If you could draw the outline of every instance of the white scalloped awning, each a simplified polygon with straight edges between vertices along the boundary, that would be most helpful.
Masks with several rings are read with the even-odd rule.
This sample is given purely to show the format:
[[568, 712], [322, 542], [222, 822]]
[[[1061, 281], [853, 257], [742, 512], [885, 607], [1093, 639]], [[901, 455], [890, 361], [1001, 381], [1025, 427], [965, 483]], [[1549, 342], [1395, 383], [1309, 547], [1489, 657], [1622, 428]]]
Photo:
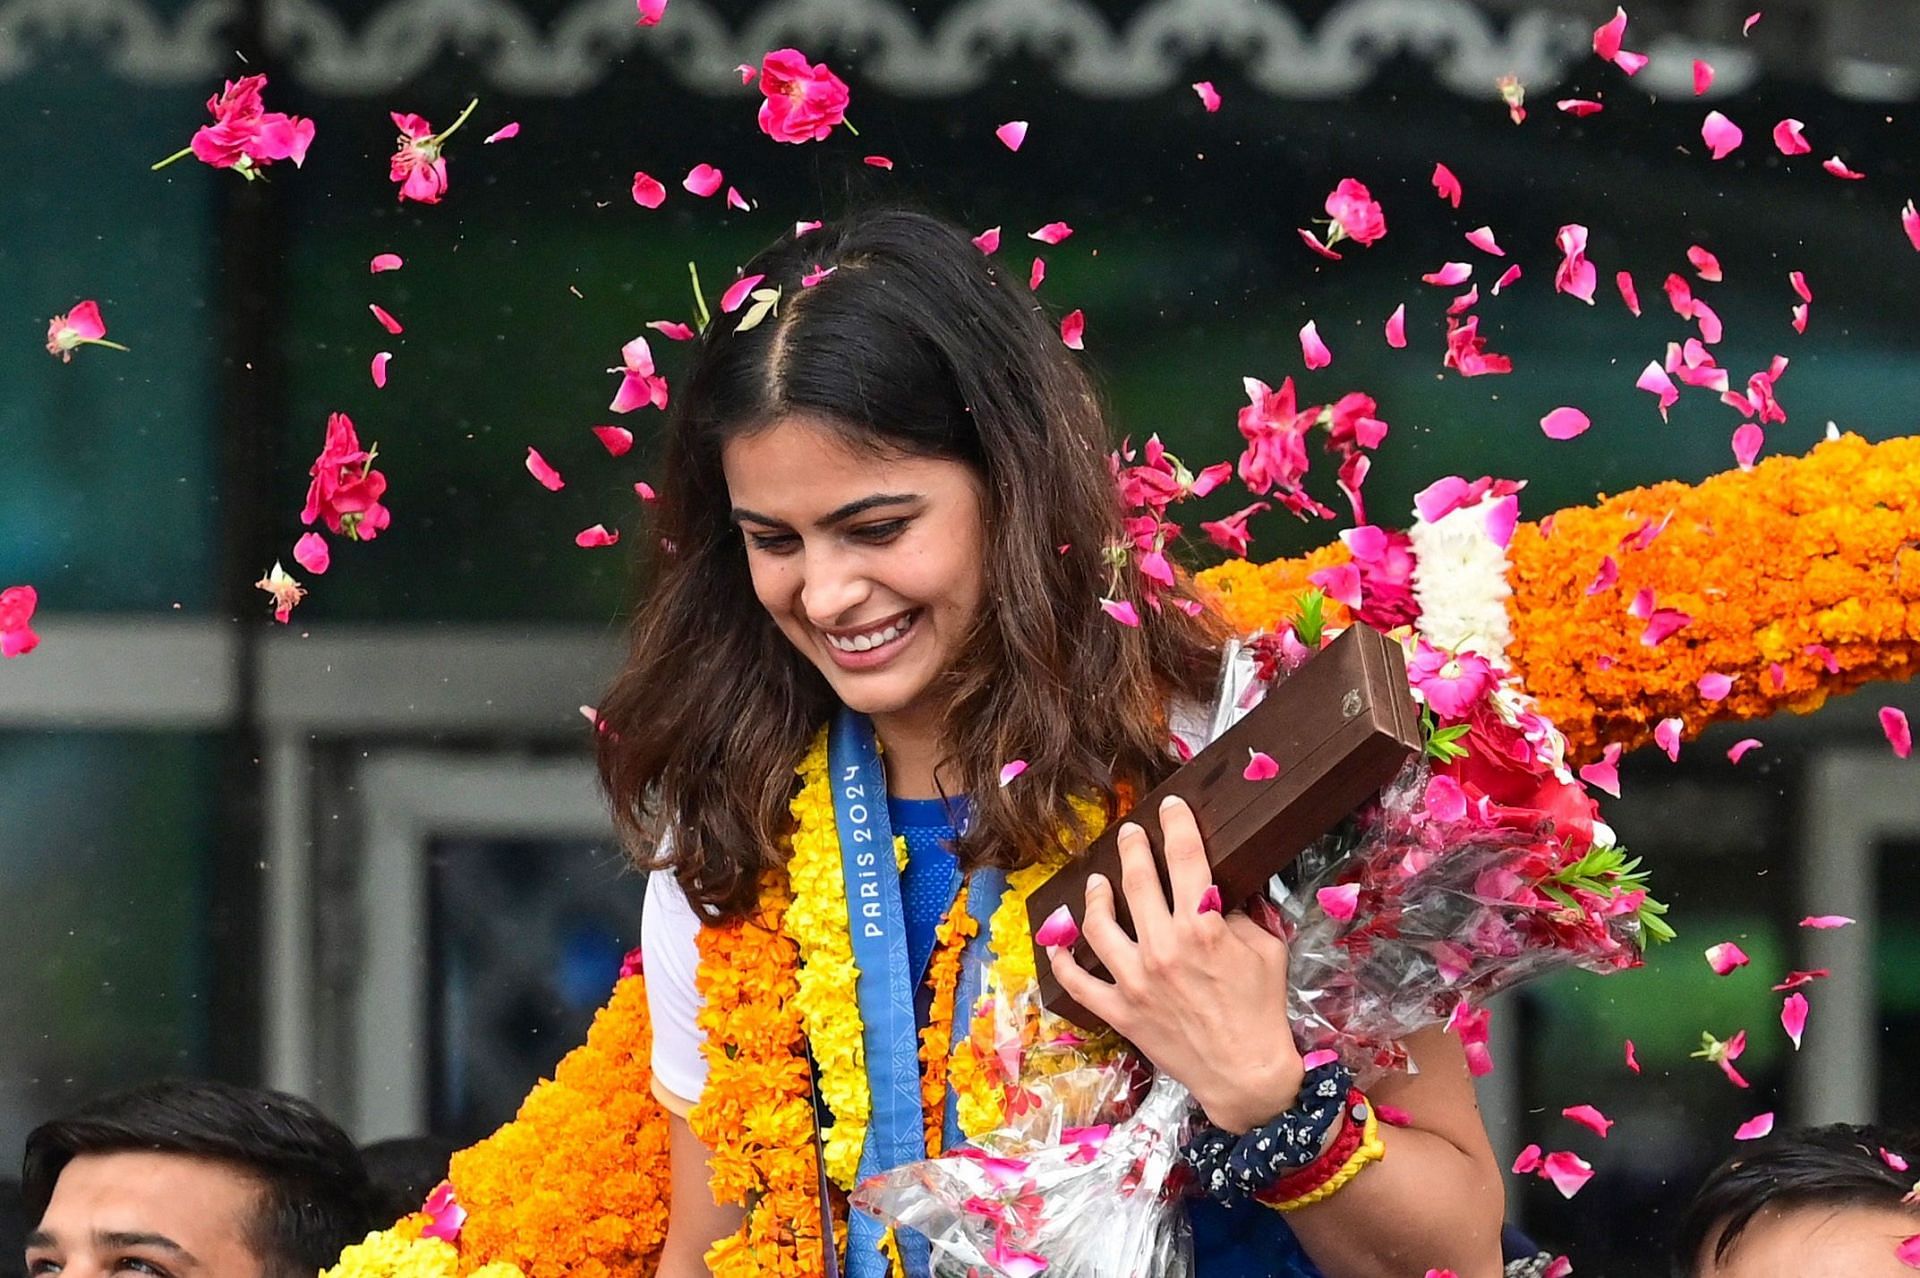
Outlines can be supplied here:
[[[1196, 58], [1235, 63], [1252, 85], [1279, 98], [1334, 98], [1360, 91], [1388, 59], [1405, 55], [1430, 64], [1438, 81], [1461, 94], [1488, 95], [1496, 78], [1510, 73], [1539, 91], [1553, 88], [1590, 52], [1591, 24], [1559, 7], [1519, 4], [1498, 19], [1465, 0], [1342, 0], [1311, 28], [1277, 0], [1151, 0], [1118, 25], [1083, 0], [965, 0], [926, 27], [903, 0], [771, 0], [734, 27], [702, 0], [672, 0], [665, 24], [638, 29], [630, 0], [577, 0], [550, 21], [537, 20], [510, 0], [388, 0], [353, 31], [320, 0], [265, 0], [270, 51], [301, 81], [318, 91], [347, 96], [382, 94], [421, 74], [445, 52], [465, 53], [493, 87], [521, 94], [570, 96], [592, 89], [631, 51], [660, 61], [690, 90], [718, 95], [743, 92], [733, 68], [784, 44], [849, 51], [866, 83], [906, 97], [961, 95], [989, 81], [997, 57], [1018, 51], [1049, 63], [1061, 84], [1094, 99], [1147, 96], [1184, 83]], [[96, 47], [115, 74], [142, 84], [193, 83], [234, 70], [233, 58], [219, 31], [237, 16], [237, 0], [190, 0], [171, 21], [144, 0], [0, 0], [0, 81], [25, 75], [59, 43]], [[1863, 15], [1874, 29], [1913, 25], [1868, 0], [1797, 15], [1827, 26], [1813, 71], [1840, 97], [1893, 102], [1920, 96], [1913, 44], [1886, 30], [1878, 42], [1860, 37]], [[1761, 72], [1754, 44], [1732, 38], [1701, 42], [1668, 35], [1639, 46], [1655, 58], [1635, 84], [1654, 94], [1688, 95], [1691, 58], [1708, 58], [1718, 71], [1712, 97], [1736, 95]], [[1873, 49], [1905, 50], [1902, 63], [1875, 60]]]

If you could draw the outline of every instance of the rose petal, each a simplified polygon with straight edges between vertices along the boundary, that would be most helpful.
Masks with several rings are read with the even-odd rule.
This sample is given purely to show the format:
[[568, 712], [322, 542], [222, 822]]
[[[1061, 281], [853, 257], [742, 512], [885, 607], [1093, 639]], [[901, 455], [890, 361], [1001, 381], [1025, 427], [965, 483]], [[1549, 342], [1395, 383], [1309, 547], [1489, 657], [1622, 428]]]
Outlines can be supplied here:
[[1717, 672], [1709, 672], [1698, 679], [1697, 688], [1704, 701], [1718, 701], [1723, 699], [1729, 694], [1733, 681], [1731, 676]]
[[1909, 200], [1900, 213], [1901, 225], [1910, 242], [1916, 251], [1920, 251], [1920, 211], [1913, 200]]
[[[1333, 1063], [1339, 1059], [1338, 1052], [1331, 1049], [1319, 1049], [1302, 1055], [1301, 1062], [1303, 1068], [1309, 1072], [1324, 1065]], [[1380, 1115], [1382, 1121], [1388, 1121], [1384, 1115]], [[1376, 1111], [1381, 1107], [1376, 1106]]]
[[1471, 276], [1473, 268], [1468, 262], [1450, 261], [1435, 271], [1421, 276], [1423, 282], [1440, 287], [1453, 287], [1465, 282]]
[[971, 242], [984, 254], [992, 254], [999, 248], [1001, 239], [1001, 227], [995, 226], [973, 237]]
[[1310, 320], [1299, 331], [1299, 339], [1305, 364], [1310, 371], [1325, 367], [1332, 362], [1332, 355], [1318, 333], [1316, 323]]
[[1724, 114], [1716, 110], [1708, 113], [1702, 125], [1701, 134], [1703, 140], [1710, 149], [1713, 160], [1720, 160], [1740, 146], [1743, 140], [1742, 131]]
[[1029, 126], [1027, 121], [1016, 120], [1005, 123], [995, 129], [995, 136], [1011, 151], [1017, 152], [1024, 143]]
[[1791, 156], [1806, 154], [1812, 149], [1803, 134], [1804, 125], [1802, 121], [1791, 118], [1783, 118], [1772, 129], [1772, 141], [1782, 155]]
[[1035, 257], [1030, 270], [1028, 284], [1030, 291], [1036, 290], [1045, 279], [1045, 262], [1043, 258]]
[[1737, 765], [1745, 755], [1753, 749], [1760, 747], [1763, 743], [1758, 739], [1749, 737], [1736, 742], [1727, 752], [1728, 760]]
[[636, 171], [633, 178], [632, 189], [632, 197], [635, 203], [650, 209], [657, 209], [664, 203], [667, 196], [666, 190], [662, 183], [644, 172]]
[[1739, 1125], [1734, 1134], [1734, 1139], [1743, 1141], [1761, 1138], [1772, 1132], [1776, 1116], [1770, 1111], [1758, 1115]]
[[1025, 759], [1015, 759], [1003, 765], [998, 774], [998, 782], [1000, 786], [1004, 787], [1027, 770], [1029, 765]]
[[1890, 706], [1882, 706], [1878, 712], [1879, 724], [1896, 757], [1903, 759], [1910, 757], [1913, 746], [1912, 734], [1908, 718], [1904, 710]]
[[1349, 921], [1355, 916], [1360, 890], [1358, 882], [1320, 888], [1316, 893], [1316, 901], [1328, 917], [1341, 922]]
[[1459, 208], [1463, 194], [1460, 182], [1450, 169], [1443, 163], [1436, 162], [1431, 178], [1432, 185], [1439, 197], [1449, 202], [1455, 209]]
[[1279, 774], [1279, 766], [1273, 758], [1264, 752], [1250, 749], [1248, 763], [1243, 770], [1243, 778], [1248, 781], [1259, 782], [1271, 780]]
[[1407, 343], [1405, 332], [1405, 305], [1400, 304], [1385, 323], [1385, 338], [1388, 345], [1395, 349], [1404, 349]]
[[1566, 440], [1574, 438], [1588, 430], [1591, 424], [1589, 417], [1579, 409], [1567, 405], [1552, 410], [1540, 420], [1541, 429], [1548, 438], [1556, 440]]
[[1895, 1258], [1908, 1267], [1920, 1269], [1920, 1233], [1901, 1240], [1895, 1249]]
[[1060, 329], [1061, 340], [1070, 349], [1079, 351], [1084, 349], [1085, 316], [1079, 308], [1062, 318]]
[[1642, 313], [1634, 281], [1630, 273], [1623, 270], [1616, 274], [1616, 286], [1630, 313], [1637, 317]]
[[888, 156], [875, 154], [863, 157], [863, 161], [866, 165], [887, 171], [891, 171], [894, 167], [894, 163]]
[[1055, 221], [1047, 224], [1029, 234], [1028, 238], [1050, 245], [1058, 245], [1070, 237], [1073, 232], [1069, 224], [1063, 221]]
[[651, 502], [657, 499], [657, 494], [650, 484], [640, 480], [633, 485], [637, 497], [643, 502]]
[[584, 548], [608, 547], [619, 543], [619, 531], [609, 531], [602, 525], [596, 524], [576, 534], [574, 539], [577, 546]]
[[745, 212], [752, 211], [749, 203], [736, 187], [728, 185], [725, 202], [727, 206]]
[[1779, 983], [1771, 987], [1773, 992], [1782, 992], [1810, 984], [1813, 980], [1823, 979], [1830, 975], [1830, 969], [1816, 969], [1809, 971], [1792, 971]]
[[1078, 942], [1080, 932], [1068, 906], [1063, 904], [1050, 913], [1034, 933], [1034, 942], [1046, 948], [1071, 946]]
[[489, 144], [514, 138], [519, 134], [521, 126], [518, 122], [510, 122], [483, 139], [483, 144]]
[[1781, 1024], [1797, 1051], [1800, 1048], [1808, 1016], [1808, 1004], [1806, 998], [1797, 991], [1788, 995], [1783, 1004], [1781, 1015]]
[[1482, 226], [1464, 234], [1465, 239], [1473, 246], [1494, 256], [1505, 257], [1507, 253], [1496, 243], [1495, 234], [1490, 226]]
[[1609, 744], [1604, 748], [1602, 758], [1596, 762], [1582, 766], [1577, 772], [1581, 780], [1616, 798], [1620, 797], [1618, 768], [1621, 746], [1618, 742]]
[[1686, 252], [1686, 256], [1702, 280], [1709, 282], [1719, 282], [1724, 278], [1721, 267], [1716, 255], [1698, 245], [1691, 245]]
[[1747, 36], [1753, 27], [1763, 16], [1762, 11], [1755, 11], [1746, 17], [1742, 25], [1742, 33], [1743, 37]]
[[300, 565], [312, 574], [321, 575], [327, 572], [330, 565], [330, 549], [324, 536], [317, 532], [308, 532], [298, 539], [293, 550], [293, 556]]
[[1764, 431], [1756, 423], [1742, 423], [1733, 433], [1731, 445], [1736, 462], [1742, 471], [1751, 470], [1759, 451], [1764, 445]]
[[1699, 96], [1705, 94], [1711, 86], [1714, 78], [1714, 68], [1708, 63], [1702, 60], [1695, 59], [1692, 64], [1692, 79], [1694, 95]]
[[1604, 104], [1596, 100], [1576, 98], [1565, 98], [1555, 101], [1556, 109], [1579, 118], [1601, 113], [1604, 109]]
[[1131, 627], [1138, 627], [1141, 623], [1137, 610], [1131, 601], [1121, 600], [1101, 599], [1100, 604], [1102, 611], [1119, 623]]
[[670, 340], [677, 341], [692, 341], [698, 334], [691, 326], [681, 322], [661, 320], [649, 321], [645, 326], [658, 332]]
[[1878, 1150], [1879, 1156], [1885, 1164], [1894, 1170], [1903, 1172], [1910, 1169], [1909, 1161], [1904, 1157], [1881, 1146]]
[[1593, 1175], [1592, 1166], [1579, 1156], [1568, 1151], [1556, 1151], [1546, 1155], [1541, 1164], [1540, 1174], [1554, 1185], [1564, 1198], [1571, 1199]]
[[528, 447], [525, 465], [527, 470], [538, 482], [551, 491], [559, 491], [565, 486], [562, 476], [541, 455], [536, 449]]
[[402, 324], [383, 308], [376, 304], [369, 304], [369, 310], [380, 324], [391, 334], [398, 335], [404, 331]]
[[1841, 928], [1854, 924], [1856, 920], [1849, 916], [1837, 915], [1811, 915], [1800, 920], [1798, 926], [1809, 929], [1824, 930]]
[[684, 189], [693, 194], [705, 198], [710, 197], [718, 191], [723, 182], [723, 171], [705, 162], [696, 165], [687, 173], [682, 183]]
[[631, 431], [617, 425], [596, 425], [590, 428], [610, 455], [616, 457], [623, 456], [632, 449], [633, 437]]
[[1606, 1137], [1615, 1120], [1608, 1119], [1600, 1110], [1589, 1104], [1581, 1104], [1562, 1109], [1562, 1116], [1593, 1131], [1602, 1138]]
[[1716, 975], [1726, 976], [1738, 968], [1748, 965], [1750, 961], [1749, 957], [1738, 944], [1730, 941], [1724, 941], [1709, 947], [1704, 952], [1706, 960]]
[[371, 378], [377, 389], [383, 389], [387, 383], [388, 377], [388, 365], [392, 357], [392, 352], [381, 351], [372, 356], [370, 367]]
[[1624, 1055], [1625, 1063], [1633, 1073], [1638, 1074], [1642, 1072], [1638, 1062], [1634, 1042], [1630, 1039], [1626, 1039], [1624, 1047]]
[[1671, 760], [1676, 761], [1680, 749], [1683, 720], [1677, 717], [1663, 719], [1657, 726], [1654, 734], [1656, 743], [1668, 756]]
[[1516, 1156], [1511, 1166], [1511, 1171], [1516, 1174], [1528, 1174], [1537, 1171], [1541, 1164], [1541, 1147], [1536, 1144], [1527, 1144]]
[[401, 269], [404, 260], [398, 255], [389, 252], [375, 255], [370, 261], [370, 273], [376, 274]]
[[1208, 113], [1214, 113], [1218, 111], [1222, 103], [1222, 98], [1211, 81], [1202, 81], [1194, 83], [1190, 86], [1197, 95]]
[[1835, 177], [1847, 180], [1861, 180], [1865, 178], [1865, 174], [1851, 169], [1836, 155], [1821, 163], [1823, 170]]

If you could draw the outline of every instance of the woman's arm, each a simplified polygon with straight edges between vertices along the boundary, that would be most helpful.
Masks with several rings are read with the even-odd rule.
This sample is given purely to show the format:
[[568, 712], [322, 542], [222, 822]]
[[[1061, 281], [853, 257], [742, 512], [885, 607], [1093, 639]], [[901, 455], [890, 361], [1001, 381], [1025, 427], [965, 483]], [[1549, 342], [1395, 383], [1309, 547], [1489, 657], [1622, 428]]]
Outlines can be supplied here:
[[705, 1278], [708, 1272], [704, 1257], [711, 1244], [738, 1229], [744, 1214], [738, 1206], [715, 1204], [709, 1186], [708, 1151], [681, 1116], [669, 1116], [671, 1192], [667, 1234], [656, 1278]]
[[[1119, 832], [1122, 882], [1138, 939], [1129, 938], [1115, 920], [1113, 885], [1096, 875], [1088, 883], [1083, 929], [1114, 980], [1093, 978], [1063, 947], [1048, 951], [1061, 987], [1189, 1089], [1215, 1125], [1236, 1133], [1259, 1127], [1295, 1104], [1304, 1070], [1288, 1024], [1287, 946], [1242, 913], [1226, 916], [1201, 909], [1212, 874], [1196, 824], [1186, 804], [1172, 799], [1160, 812], [1171, 902], [1163, 891], [1146, 836], [1137, 825]], [[1414, 1036], [1408, 1045], [1422, 1073], [1380, 1083], [1373, 1098], [1411, 1113], [1413, 1125], [1384, 1131], [1387, 1155], [1323, 1202], [1288, 1214], [1301, 1243], [1328, 1278], [1368, 1278], [1451, 1268], [1463, 1278], [1498, 1278], [1503, 1191], [1459, 1043], [1436, 1029]]]
[[1500, 1170], [1488, 1140], [1458, 1038], [1436, 1028], [1414, 1034], [1406, 1044], [1421, 1072], [1382, 1079], [1369, 1090], [1369, 1098], [1405, 1111], [1412, 1117], [1409, 1127], [1379, 1127], [1387, 1154], [1326, 1200], [1287, 1214], [1287, 1221], [1317, 1266], [1330, 1278], [1370, 1278], [1374, 1275], [1422, 1275], [1429, 1269], [1452, 1269], [1464, 1278], [1497, 1278], [1501, 1270], [1500, 1234], [1504, 1211], [1504, 1190]]

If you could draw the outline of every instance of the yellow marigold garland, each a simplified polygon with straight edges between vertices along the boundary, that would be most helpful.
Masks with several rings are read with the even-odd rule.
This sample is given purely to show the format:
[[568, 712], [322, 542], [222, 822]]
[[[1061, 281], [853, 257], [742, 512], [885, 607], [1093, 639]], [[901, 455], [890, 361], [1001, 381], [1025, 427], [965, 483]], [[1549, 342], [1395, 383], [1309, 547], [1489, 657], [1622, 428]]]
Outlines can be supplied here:
[[506, 1262], [489, 1263], [477, 1269], [462, 1266], [465, 1258], [453, 1243], [419, 1236], [424, 1218], [410, 1217], [391, 1229], [370, 1234], [360, 1243], [345, 1248], [337, 1265], [323, 1272], [320, 1278], [459, 1278], [464, 1274], [477, 1278], [522, 1278], [521, 1271]]
[[927, 970], [930, 995], [928, 1024], [920, 1030], [921, 1095], [925, 1121], [926, 1145], [930, 1158], [943, 1152], [944, 1118], [958, 982], [967, 941], [979, 928], [967, 910], [968, 886], [963, 886], [935, 933], [935, 949]]
[[[1805, 456], [1779, 456], [1690, 485], [1671, 482], [1640, 488], [1518, 528], [1509, 547], [1513, 643], [1507, 657], [1531, 694], [1568, 739], [1570, 757], [1591, 759], [1609, 742], [1631, 748], [1647, 741], [1659, 720], [1679, 716], [1690, 736], [1714, 720], [1761, 718], [1783, 709], [1805, 712], [1867, 681], [1908, 679], [1920, 670], [1920, 437], [1900, 437], [1872, 444], [1853, 434], [1820, 443]], [[1292, 612], [1309, 573], [1349, 557], [1337, 541], [1307, 557], [1256, 565], [1233, 560], [1198, 575], [1231, 622], [1240, 630], [1270, 629]], [[1641, 588], [1654, 591], [1656, 606], [1688, 612], [1693, 623], [1654, 647], [1639, 642], [1645, 624], [1626, 609]], [[1709, 672], [1733, 676], [1732, 693], [1716, 703], [1702, 698], [1697, 682]], [[1587, 594], [1609, 554], [1619, 568], [1617, 585]]]

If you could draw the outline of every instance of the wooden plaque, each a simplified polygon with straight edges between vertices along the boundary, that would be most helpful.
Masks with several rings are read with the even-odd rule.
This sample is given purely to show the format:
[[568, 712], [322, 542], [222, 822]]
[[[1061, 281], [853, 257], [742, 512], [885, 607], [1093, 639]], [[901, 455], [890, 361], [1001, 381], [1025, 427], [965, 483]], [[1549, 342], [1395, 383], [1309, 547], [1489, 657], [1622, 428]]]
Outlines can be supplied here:
[[[1194, 810], [1218, 887], [1229, 910], [1260, 891], [1304, 849], [1381, 790], [1422, 747], [1418, 713], [1410, 693], [1401, 645], [1369, 627], [1355, 623], [1269, 691], [1261, 703], [1143, 798], [1125, 817], [1146, 829], [1165, 889], [1167, 883], [1158, 818], [1160, 800], [1169, 794], [1181, 796]], [[1113, 883], [1118, 920], [1131, 936], [1133, 930], [1121, 883], [1115, 821], [1085, 852], [1038, 887], [1028, 898], [1029, 927], [1035, 931], [1060, 904], [1081, 920], [1087, 876], [1099, 871]], [[1050, 1011], [1086, 1028], [1105, 1028], [1100, 1021], [1060, 989], [1042, 952], [1037, 965], [1042, 1003]], [[1277, 778], [1252, 783], [1242, 776], [1253, 749], [1265, 752], [1280, 765]], [[1083, 938], [1073, 950], [1085, 968], [1104, 978], [1108, 973]]]

